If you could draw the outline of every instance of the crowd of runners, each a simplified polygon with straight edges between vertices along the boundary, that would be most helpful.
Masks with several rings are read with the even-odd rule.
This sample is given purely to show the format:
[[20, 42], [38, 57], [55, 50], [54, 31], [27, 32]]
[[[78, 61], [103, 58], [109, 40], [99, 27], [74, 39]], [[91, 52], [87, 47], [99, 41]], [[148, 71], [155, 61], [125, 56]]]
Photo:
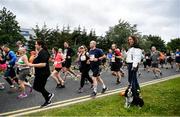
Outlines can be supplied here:
[[[50, 104], [54, 94], [47, 91], [45, 88], [46, 83], [48, 79], [53, 78], [58, 88], [66, 88], [66, 79], [70, 76], [74, 80], [80, 80], [80, 84], [77, 84], [78, 88], [78, 93], [83, 93], [84, 89], [83, 88], [86, 82], [90, 82], [92, 92], [91, 97], [95, 97], [97, 94], [97, 86], [100, 85], [103, 87], [101, 93], [105, 93], [108, 89], [108, 87], [101, 77], [101, 73], [104, 71], [111, 71], [113, 77], [116, 77], [115, 81], [117, 85], [121, 85], [121, 79], [126, 75], [125, 71], [128, 70], [128, 81], [130, 86], [133, 79], [135, 83], [135, 89], [140, 90], [137, 77], [143, 74], [137, 69], [142, 65], [144, 66], [144, 70], [148, 72], [152, 72], [152, 76], [155, 78], [158, 78], [163, 75], [162, 69], [173, 69], [174, 66], [178, 73], [180, 70], [180, 52], [178, 48], [175, 52], [160, 52], [153, 46], [149, 52], [145, 52], [144, 50], [139, 48], [137, 43], [136, 37], [130, 36], [128, 40], [129, 49], [127, 51], [123, 48], [119, 49], [116, 44], [112, 44], [111, 48], [106, 52], [96, 47], [96, 41], [91, 41], [88, 48], [84, 45], [82, 45], [78, 48], [77, 53], [71, 47], [68, 42], [64, 42], [64, 47], [60, 48], [54, 47], [50, 52], [43, 41], [39, 40], [35, 42], [35, 50], [29, 52], [20, 40], [16, 43], [18, 51], [14, 52], [8, 45], [1, 45], [0, 50], [0, 78], [4, 79], [9, 85], [11, 89], [17, 90], [18, 94], [17, 95], [18, 99], [22, 99], [28, 97], [28, 95], [32, 93], [33, 89], [41, 93], [45, 100], [45, 103], [41, 107], [46, 106]], [[0, 90], [5, 90], [4, 83], [0, 83]]]

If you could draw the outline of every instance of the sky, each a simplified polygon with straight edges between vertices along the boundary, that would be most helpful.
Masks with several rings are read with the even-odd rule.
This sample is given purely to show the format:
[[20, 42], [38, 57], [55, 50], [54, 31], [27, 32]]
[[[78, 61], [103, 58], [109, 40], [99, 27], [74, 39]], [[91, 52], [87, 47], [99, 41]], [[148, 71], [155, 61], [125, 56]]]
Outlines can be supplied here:
[[17, 20], [22, 28], [33, 28], [37, 24], [41, 27], [45, 22], [49, 28], [55, 28], [58, 26], [61, 28], [68, 25], [73, 28], [79, 26], [84, 27], [89, 31], [93, 28], [99, 36], [104, 36], [109, 27], [118, 24], [119, 19], [127, 21], [131, 24], [137, 24], [137, 28], [139, 32], [144, 35], [149, 35], [149, 34], [161, 36], [164, 41], [167, 42], [171, 40], [169, 39], [180, 37], [180, 0], [0, 0], [0, 8], [6, 7], [7, 9], [11, 11], [17, 16]]

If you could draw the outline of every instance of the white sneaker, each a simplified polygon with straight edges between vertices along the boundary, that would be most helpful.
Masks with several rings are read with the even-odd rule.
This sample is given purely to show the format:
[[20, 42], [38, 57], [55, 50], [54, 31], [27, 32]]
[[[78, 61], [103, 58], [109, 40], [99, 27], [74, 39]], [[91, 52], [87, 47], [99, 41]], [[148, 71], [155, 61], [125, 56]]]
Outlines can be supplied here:
[[10, 88], [15, 88], [15, 86], [13, 85], [11, 85]]
[[5, 87], [2, 85], [0, 85], [0, 90], [4, 89]]

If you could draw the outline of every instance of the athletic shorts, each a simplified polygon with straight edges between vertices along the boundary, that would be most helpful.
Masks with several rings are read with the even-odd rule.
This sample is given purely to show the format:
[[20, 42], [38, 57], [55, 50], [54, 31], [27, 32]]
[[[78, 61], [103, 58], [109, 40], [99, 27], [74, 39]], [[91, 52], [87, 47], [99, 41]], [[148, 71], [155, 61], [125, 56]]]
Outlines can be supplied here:
[[30, 73], [30, 69], [22, 69], [24, 70], [19, 70], [19, 75], [18, 76], [19, 80], [24, 81], [26, 80], [26, 78]]
[[120, 71], [120, 69], [122, 66], [122, 62], [112, 62], [111, 69], [111, 71]]
[[70, 68], [71, 66], [71, 59], [70, 61], [69, 59], [65, 61], [64, 66], [66, 68]]
[[100, 71], [99, 65], [95, 65], [97, 66], [92, 66], [90, 67], [92, 72], [93, 72], [93, 77], [97, 77], [101, 75], [100, 74], [101, 70]]
[[158, 63], [153, 63], [151, 64], [153, 68], [158, 68]]
[[168, 64], [169, 63], [173, 62], [173, 58], [171, 57], [170, 56], [167, 60]]
[[13, 78], [16, 77], [15, 69], [11, 67], [12, 68], [7, 68], [7, 70], [5, 72], [4, 77], [8, 78], [7, 77]]
[[175, 63], [180, 63], [180, 57], [176, 57], [175, 61], [177, 62]]
[[56, 71], [59, 72], [61, 71], [61, 68], [55, 68]]

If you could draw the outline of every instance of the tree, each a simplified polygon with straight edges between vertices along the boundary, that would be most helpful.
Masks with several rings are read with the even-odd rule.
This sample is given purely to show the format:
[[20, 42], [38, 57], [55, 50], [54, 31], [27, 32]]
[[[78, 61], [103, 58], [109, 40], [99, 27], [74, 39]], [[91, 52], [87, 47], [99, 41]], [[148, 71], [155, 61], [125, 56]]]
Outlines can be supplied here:
[[127, 40], [128, 36], [133, 35], [139, 36], [139, 33], [136, 28], [137, 28], [137, 25], [136, 24], [132, 25], [128, 22], [127, 21], [119, 20], [119, 23], [118, 24], [114, 26], [109, 28], [109, 31], [106, 32], [105, 40], [106, 38], [109, 42], [116, 43], [118, 47], [122, 47], [127, 46]]
[[144, 50], [145, 52], [149, 52], [151, 48], [152, 44], [152, 43], [149, 39], [148, 41], [148, 36], [146, 35], [142, 35], [144, 36], [139, 37], [139, 44], [140, 48]]
[[157, 50], [164, 52], [166, 51], [166, 48], [164, 40], [162, 40], [160, 36], [149, 35], [148, 37], [147, 35], [147, 41], [150, 41], [151, 43], [151, 47], [154, 46], [155, 46]]
[[176, 49], [180, 49], [180, 38], [174, 38], [176, 39], [171, 39], [171, 41], [167, 43], [167, 48], [170, 50], [174, 51], [175, 53]]
[[16, 46], [15, 41], [16, 43], [19, 39], [20, 40], [24, 42], [25, 41], [24, 37], [20, 34], [20, 25], [19, 27], [17, 20], [16, 22], [16, 17], [12, 12], [8, 10], [4, 7], [2, 8], [4, 9], [0, 10], [0, 44], [3, 45], [3, 44], [7, 44], [12, 48], [14, 48]]

